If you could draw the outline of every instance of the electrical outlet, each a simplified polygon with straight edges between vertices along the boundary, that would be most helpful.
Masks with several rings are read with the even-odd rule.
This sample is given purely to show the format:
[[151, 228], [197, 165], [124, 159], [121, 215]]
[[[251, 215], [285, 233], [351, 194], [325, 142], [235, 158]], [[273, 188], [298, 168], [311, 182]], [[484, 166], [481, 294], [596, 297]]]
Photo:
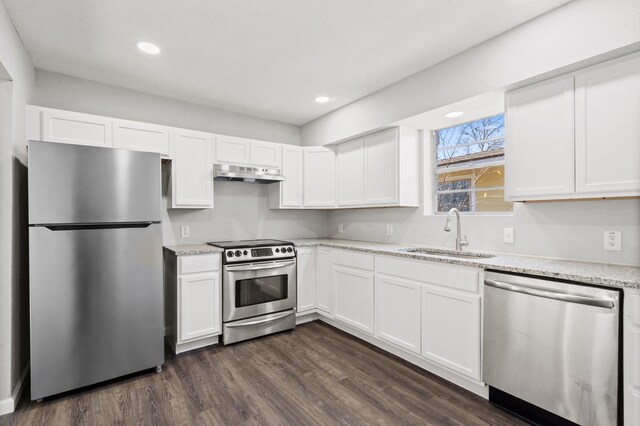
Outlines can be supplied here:
[[344, 224], [340, 223], [338, 225], [338, 233], [341, 233], [339, 234], [343, 233], [344, 229], [343, 225]]
[[621, 251], [621, 244], [622, 240], [621, 231], [604, 231], [604, 250]]
[[514, 228], [504, 228], [504, 238], [503, 236], [504, 243], [514, 243], [515, 241], [515, 233]]
[[386, 235], [393, 235], [393, 225], [391, 224], [387, 224], [386, 227]]
[[186, 225], [182, 226], [181, 227], [181, 238], [188, 238], [190, 235], [190, 227]]

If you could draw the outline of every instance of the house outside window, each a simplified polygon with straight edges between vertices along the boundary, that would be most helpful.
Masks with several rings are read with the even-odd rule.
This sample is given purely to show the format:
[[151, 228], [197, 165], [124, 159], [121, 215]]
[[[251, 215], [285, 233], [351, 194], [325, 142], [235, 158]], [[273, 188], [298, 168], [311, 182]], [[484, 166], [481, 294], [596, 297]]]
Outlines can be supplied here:
[[504, 115], [500, 114], [442, 129], [434, 132], [435, 142], [435, 171], [436, 175], [435, 200], [436, 212], [445, 212], [454, 207], [462, 212], [475, 213], [496, 213], [512, 212], [513, 204], [504, 200]]

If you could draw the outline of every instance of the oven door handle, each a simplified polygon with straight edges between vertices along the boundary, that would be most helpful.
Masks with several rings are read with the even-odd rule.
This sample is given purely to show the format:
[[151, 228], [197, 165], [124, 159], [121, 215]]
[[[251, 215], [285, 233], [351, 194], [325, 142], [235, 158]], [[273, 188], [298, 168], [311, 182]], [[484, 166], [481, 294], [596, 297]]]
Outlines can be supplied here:
[[281, 314], [275, 315], [269, 318], [257, 320], [249, 321], [245, 321], [225, 324], [225, 326], [231, 328], [248, 326], [268, 323], [284, 318], [295, 313], [293, 309], [292, 311], [286, 312]]
[[235, 265], [226, 267], [228, 271], [255, 271], [259, 270], [280, 268], [294, 265], [296, 261], [289, 261], [285, 262], [270, 264], [272, 263], [266, 264]]

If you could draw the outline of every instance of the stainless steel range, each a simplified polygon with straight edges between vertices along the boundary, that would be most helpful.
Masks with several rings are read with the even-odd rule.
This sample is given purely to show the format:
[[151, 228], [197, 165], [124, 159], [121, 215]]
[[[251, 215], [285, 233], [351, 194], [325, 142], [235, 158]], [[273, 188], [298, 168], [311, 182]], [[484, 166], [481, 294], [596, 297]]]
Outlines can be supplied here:
[[223, 345], [294, 328], [295, 324], [296, 290], [297, 285], [296, 266], [296, 253], [292, 243], [278, 240], [248, 240], [238, 241], [209, 242], [209, 245], [223, 248]]

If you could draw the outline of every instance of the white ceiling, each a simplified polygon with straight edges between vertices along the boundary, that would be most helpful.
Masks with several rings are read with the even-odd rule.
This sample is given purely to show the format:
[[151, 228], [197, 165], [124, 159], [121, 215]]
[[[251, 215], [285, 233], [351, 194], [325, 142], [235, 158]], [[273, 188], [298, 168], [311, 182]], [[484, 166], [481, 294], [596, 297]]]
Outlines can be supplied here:
[[[164, 96], [300, 125], [408, 76], [563, 4], [567, 0], [222, 0], [3, 0], [9, 13], [36, 67]], [[157, 44], [162, 50], [160, 55], [150, 56], [138, 52], [136, 44], [140, 39]], [[331, 96], [331, 102], [322, 105], [313, 102], [317, 95]]]
[[[409, 118], [401, 120], [392, 124], [418, 129], [423, 129], [429, 131], [437, 130], [502, 113], [504, 112], [504, 91], [492, 91], [425, 112]], [[445, 117], [445, 114], [454, 111], [464, 112], [462, 116], [451, 118]]]

